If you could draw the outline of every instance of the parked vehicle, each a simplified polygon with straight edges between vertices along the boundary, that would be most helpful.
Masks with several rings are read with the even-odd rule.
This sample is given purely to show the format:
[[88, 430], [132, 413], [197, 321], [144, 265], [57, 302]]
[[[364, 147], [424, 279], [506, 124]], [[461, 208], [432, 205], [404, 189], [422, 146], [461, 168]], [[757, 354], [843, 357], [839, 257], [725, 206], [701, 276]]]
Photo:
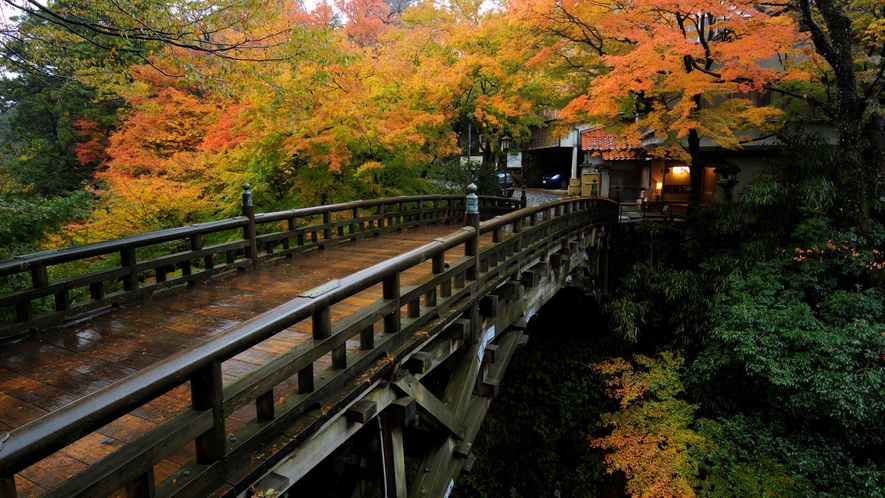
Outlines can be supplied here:
[[499, 195], [507, 197], [512, 197], [514, 192], [514, 182], [511, 174], [506, 172], [498, 172], [497, 175], [498, 175]]
[[541, 185], [543, 188], [554, 189], [568, 189], [571, 174], [570, 170], [562, 170], [542, 176]]

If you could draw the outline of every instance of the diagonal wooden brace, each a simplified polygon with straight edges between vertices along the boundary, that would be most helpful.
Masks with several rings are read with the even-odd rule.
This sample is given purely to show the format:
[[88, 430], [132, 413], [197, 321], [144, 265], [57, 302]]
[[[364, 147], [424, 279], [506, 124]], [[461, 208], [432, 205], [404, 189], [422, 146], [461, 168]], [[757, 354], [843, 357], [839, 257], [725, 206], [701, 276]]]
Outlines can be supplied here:
[[414, 398], [416, 401], [420, 410], [433, 421], [439, 425], [446, 428], [457, 440], [461, 440], [465, 437], [466, 429], [463, 421], [456, 416], [452, 411], [428, 390], [416, 379], [411, 374], [407, 374], [393, 384], [405, 394]]

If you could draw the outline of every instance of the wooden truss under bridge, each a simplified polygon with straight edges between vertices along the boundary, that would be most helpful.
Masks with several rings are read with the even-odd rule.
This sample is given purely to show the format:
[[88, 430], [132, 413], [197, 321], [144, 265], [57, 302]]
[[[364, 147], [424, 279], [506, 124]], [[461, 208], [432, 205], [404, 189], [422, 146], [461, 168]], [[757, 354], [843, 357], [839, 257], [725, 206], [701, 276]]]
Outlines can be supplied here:
[[[446, 496], [458, 474], [472, 465], [471, 445], [515, 348], [526, 339], [522, 332], [529, 317], [564, 285], [571, 270], [604, 261], [606, 226], [617, 222], [617, 206], [604, 199], [575, 198], [525, 208], [489, 197], [480, 210], [501, 215], [458, 230], [310, 290], [57, 409], [7, 431], [0, 452], [0, 498], [23, 496], [245, 496], [255, 489], [292, 486], [364, 427], [379, 431], [383, 482], [388, 496]], [[166, 286], [196, 282], [237, 268], [274, 269], [272, 259], [298, 258], [322, 247], [329, 251], [358, 251], [364, 238], [464, 217], [464, 202], [452, 196], [371, 201], [255, 216], [246, 202], [241, 218], [26, 258], [0, 263], [0, 274], [31, 273], [33, 286], [15, 296], [0, 296], [0, 305], [14, 307], [18, 326], [70, 318], [72, 285], [86, 286], [92, 295], [83, 308], [135, 302]], [[89, 443], [92, 437], [144, 408], [168, 398], [179, 402], [166, 418], [70, 476], [39, 489], [28, 485], [27, 472]], [[100, 254], [119, 254], [119, 262], [104, 271], [53, 283], [46, 267]], [[260, 346], [301, 327], [307, 339], [234, 376], [228, 366]], [[404, 443], [417, 422], [427, 433], [417, 474], [406, 476]], [[179, 251], [142, 260], [137, 252], [157, 239]], [[212, 235], [210, 228], [243, 231], [242, 239], [204, 244]], [[56, 299], [55, 311], [35, 313], [36, 300]], [[194, 456], [170, 469], [167, 463], [183, 452]], [[119, 290], [107, 289], [111, 281], [123, 283]], [[167, 244], [182, 239], [189, 244]]]

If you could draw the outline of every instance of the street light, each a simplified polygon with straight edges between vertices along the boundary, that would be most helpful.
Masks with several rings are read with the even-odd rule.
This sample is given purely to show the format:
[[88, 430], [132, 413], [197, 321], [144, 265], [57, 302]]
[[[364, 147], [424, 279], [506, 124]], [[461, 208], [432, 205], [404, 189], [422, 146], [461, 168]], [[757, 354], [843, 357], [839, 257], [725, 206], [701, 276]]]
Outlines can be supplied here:
[[507, 153], [509, 149], [512, 139], [509, 135], [505, 135], [499, 139], [499, 143], [504, 159], [504, 170], [506, 173], [507, 165]]
[[512, 140], [512, 138], [506, 135], [499, 139], [500, 143], [501, 150], [505, 153], [508, 151]]
[[[507, 155], [512, 139], [509, 135], [503, 135], [499, 140], [499, 144], [501, 149], [503, 153], [504, 161], [504, 166], [503, 171], [505, 174], [505, 180], [508, 166], [508, 159]], [[523, 180], [523, 194], [522, 198], [525, 199], [524, 188], [524, 178]], [[519, 172], [522, 173], [522, 170]]]

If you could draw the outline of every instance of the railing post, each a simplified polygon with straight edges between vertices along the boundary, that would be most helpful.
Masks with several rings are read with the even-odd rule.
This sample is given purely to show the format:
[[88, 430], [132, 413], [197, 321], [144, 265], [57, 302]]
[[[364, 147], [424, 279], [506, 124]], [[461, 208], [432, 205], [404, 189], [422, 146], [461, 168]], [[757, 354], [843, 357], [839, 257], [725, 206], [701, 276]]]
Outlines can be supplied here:
[[401, 322], [400, 299], [401, 294], [400, 283], [400, 274], [397, 272], [383, 280], [382, 287], [383, 299], [390, 299], [395, 301], [395, 308], [393, 312], [384, 316], [384, 333], [396, 333], [400, 331], [401, 327]]
[[0, 498], [17, 498], [17, 492], [14, 477], [0, 477]]
[[225, 421], [223, 415], [223, 384], [220, 361], [214, 361], [197, 373], [191, 380], [191, 391], [192, 403], [195, 410], [213, 410], [213, 425], [209, 430], [196, 438], [195, 443], [197, 463], [206, 464], [215, 462], [223, 458], [225, 454]]
[[121, 262], [121, 266], [129, 269], [129, 273], [123, 279], [124, 291], [132, 291], [136, 289], [137, 285], [136, 257], [135, 252], [135, 248], [131, 246], [127, 246], [121, 250], [120, 256]]
[[34, 289], [48, 286], [49, 282], [47, 268], [46, 266], [41, 264], [42, 265], [31, 267], [32, 284]]
[[374, 327], [370, 325], [364, 329], [360, 333], [360, 350], [363, 351], [374, 349]]
[[275, 407], [274, 392], [272, 388], [270, 390], [259, 396], [255, 399], [257, 421], [260, 423], [270, 422], [275, 419]]
[[358, 222], [360, 214], [360, 210], [359, 206], [352, 208], [352, 223], [350, 224], [351, 240], [357, 240], [356, 237]]
[[246, 256], [251, 259], [253, 268], [258, 266], [258, 259], [256, 229], [255, 213], [251, 191], [251, 187], [248, 183], [244, 183], [242, 187], [244, 191], [242, 195], [242, 210], [243, 216], [247, 217], [249, 221], [247, 225], [244, 229], [244, 239], [249, 242]]
[[478, 281], [480, 268], [479, 248], [480, 230], [480, 218], [478, 197], [476, 196], [477, 186], [472, 183], [467, 187], [468, 194], [466, 200], [467, 204], [465, 216], [465, 225], [473, 226], [474, 234], [465, 244], [465, 255], [473, 258], [473, 264], [467, 271], [467, 279], [471, 280], [471, 303], [465, 313], [467, 318], [470, 322], [470, 336], [464, 338], [465, 343], [470, 344], [474, 343], [477, 338], [478, 330], [480, 324], [478, 300], [476, 296], [479, 289]]
[[467, 269], [467, 280], [477, 280], [479, 273], [479, 227], [480, 223], [479, 200], [476, 194], [477, 188], [475, 184], [471, 183], [467, 188], [468, 194], [466, 199], [467, 205], [465, 216], [465, 226], [472, 226], [474, 229], [474, 234], [465, 244], [465, 256], [471, 256], [475, 259], [473, 265]]
[[147, 471], [126, 485], [125, 489], [127, 498], [154, 498], [156, 495], [156, 488], [153, 467], [150, 467]]
[[[31, 267], [32, 287], [35, 289], [48, 286], [49, 282], [47, 269], [45, 265], [40, 265]], [[16, 320], [20, 322], [25, 322], [30, 321], [33, 317], [33, 313], [30, 300], [16, 304]]]
[[[297, 229], [297, 223], [296, 219], [293, 215], [292, 217], [287, 218], [287, 231], [291, 232]], [[291, 248], [290, 237], [286, 237], [282, 242], [283, 249], [288, 250]], [[293, 257], [292, 252], [287, 252], [286, 257], [289, 258]], [[297, 240], [295, 245], [301, 245]]]
[[324, 241], [330, 241], [332, 238], [332, 226], [331, 228], [332, 220], [332, 214], [330, 210], [323, 211], [323, 223], [324, 227], [323, 234]]
[[[432, 261], [432, 271], [433, 275], [439, 275], [445, 271], [445, 252], [441, 252], [433, 256]], [[435, 286], [425, 293], [425, 303], [427, 307], [437, 306], [437, 287]], [[450, 294], [450, 281], [440, 285], [444, 286], [448, 285], [449, 289], [449, 296]]]

